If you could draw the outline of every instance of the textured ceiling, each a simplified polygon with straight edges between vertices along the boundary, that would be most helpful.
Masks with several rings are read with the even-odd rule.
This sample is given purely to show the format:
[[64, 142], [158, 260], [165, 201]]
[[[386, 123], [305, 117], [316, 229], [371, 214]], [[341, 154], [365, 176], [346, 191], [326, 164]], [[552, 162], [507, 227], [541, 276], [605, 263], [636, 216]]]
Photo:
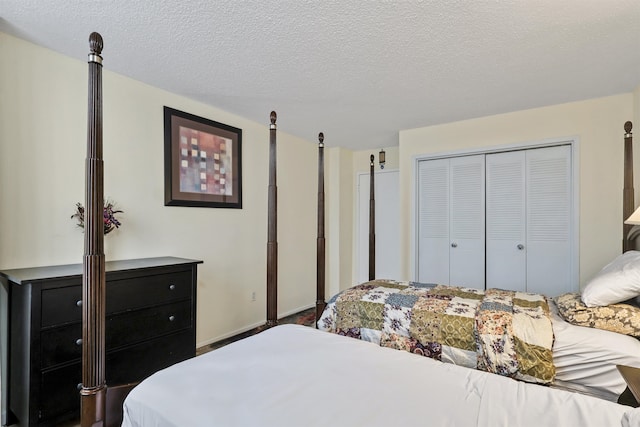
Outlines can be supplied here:
[[0, 30], [78, 59], [86, 59], [89, 33], [99, 31], [105, 40], [104, 65], [109, 70], [268, 125], [270, 110], [277, 110], [279, 129], [312, 141], [323, 130], [327, 145], [361, 149], [397, 145], [399, 130], [584, 99], [630, 92], [640, 84], [640, 0], [411, 0], [401, 1], [309, 0], [253, 1], [231, 0], [0, 0]]

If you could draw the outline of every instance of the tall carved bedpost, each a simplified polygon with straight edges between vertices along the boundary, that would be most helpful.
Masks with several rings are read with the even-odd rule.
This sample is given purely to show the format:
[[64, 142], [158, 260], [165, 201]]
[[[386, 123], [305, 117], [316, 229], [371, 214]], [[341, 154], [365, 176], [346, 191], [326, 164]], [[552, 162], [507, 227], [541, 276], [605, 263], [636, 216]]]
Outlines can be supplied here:
[[369, 280], [375, 280], [375, 196], [374, 173], [374, 157], [373, 153], [370, 157], [370, 181], [369, 218]]
[[270, 122], [269, 171], [268, 204], [268, 232], [267, 255], [267, 320], [266, 327], [272, 327], [277, 325], [277, 266], [278, 262], [277, 257], [277, 197], [276, 174], [277, 169], [276, 160], [276, 122], [277, 116], [275, 110], [270, 113]]
[[634, 225], [624, 223], [635, 210], [633, 176], [633, 158], [632, 135], [632, 121], [627, 121], [624, 125], [625, 134], [624, 137], [624, 178], [623, 201], [623, 252], [635, 249], [635, 239], [630, 238], [629, 234]]
[[106, 397], [105, 363], [105, 267], [103, 218], [104, 190], [102, 124], [102, 80], [101, 82], [103, 40], [100, 34], [94, 32], [89, 37], [90, 51], [88, 59], [89, 69], [88, 106], [88, 130], [86, 168], [84, 245], [82, 307], [83, 316], [82, 351], [81, 427], [104, 426]]
[[321, 131], [318, 136], [319, 143], [318, 146], [319, 150], [318, 161], [318, 208], [317, 216], [318, 220], [317, 229], [317, 282], [316, 321], [320, 318], [325, 307], [325, 222], [324, 177], [324, 135]]

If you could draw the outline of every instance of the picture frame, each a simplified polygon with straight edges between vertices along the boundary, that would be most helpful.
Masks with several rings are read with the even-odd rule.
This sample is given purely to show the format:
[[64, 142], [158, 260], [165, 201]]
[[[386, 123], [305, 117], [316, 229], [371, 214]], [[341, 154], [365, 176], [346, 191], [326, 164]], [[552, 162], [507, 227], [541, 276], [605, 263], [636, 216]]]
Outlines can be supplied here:
[[222, 123], [164, 106], [165, 206], [180, 206], [242, 209], [242, 172], [241, 168], [242, 130]]

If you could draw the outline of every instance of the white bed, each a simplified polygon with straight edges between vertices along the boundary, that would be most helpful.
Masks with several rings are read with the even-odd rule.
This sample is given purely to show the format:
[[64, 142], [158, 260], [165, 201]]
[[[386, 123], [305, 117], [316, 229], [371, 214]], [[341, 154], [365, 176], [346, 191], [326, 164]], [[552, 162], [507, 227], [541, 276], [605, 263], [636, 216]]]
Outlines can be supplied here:
[[[475, 368], [526, 381], [544, 384], [616, 402], [626, 388], [626, 384], [615, 365], [640, 367], [640, 341], [634, 337], [591, 327], [577, 326], [566, 321], [560, 315], [555, 300], [534, 294], [510, 293], [506, 291], [483, 290], [377, 279], [347, 289], [332, 297], [318, 322], [319, 329], [374, 343], [382, 346], [426, 355], [442, 361], [471, 368]], [[515, 345], [500, 347], [503, 340], [536, 343], [539, 347], [519, 348]], [[520, 320], [500, 333], [502, 322], [511, 322], [515, 317], [511, 312], [518, 314]], [[526, 308], [527, 304], [538, 304], [549, 309], [532, 309]], [[487, 358], [494, 364], [483, 367], [478, 362]], [[503, 306], [492, 308], [492, 302], [498, 298]], [[567, 314], [567, 299], [562, 299], [563, 312]], [[532, 316], [525, 322], [523, 316], [529, 312]], [[615, 313], [614, 306], [608, 306], [607, 310]], [[523, 370], [511, 369], [522, 365]]]
[[552, 387], [561, 388], [587, 394], [615, 402], [626, 387], [626, 383], [616, 368], [616, 364], [636, 367], [640, 368], [640, 341], [634, 337], [604, 330], [573, 325], [562, 319], [558, 314], [556, 305], [551, 300], [549, 305], [555, 338], [553, 346], [553, 359], [556, 369], [556, 377]]
[[640, 424], [640, 410], [584, 395], [521, 382], [495, 375], [443, 363], [430, 359], [298, 325], [282, 325], [158, 372], [134, 388], [124, 403], [124, 427], [217, 426], [401, 426], [408, 425], [461, 426], [631, 426]]

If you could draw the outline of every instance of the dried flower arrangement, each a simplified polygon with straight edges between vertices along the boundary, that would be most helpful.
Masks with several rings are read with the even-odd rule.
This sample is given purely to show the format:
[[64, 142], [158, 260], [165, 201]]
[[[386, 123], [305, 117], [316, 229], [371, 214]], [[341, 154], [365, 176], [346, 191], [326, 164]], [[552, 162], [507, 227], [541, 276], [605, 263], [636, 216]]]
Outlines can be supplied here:
[[[106, 200], [104, 204], [103, 216], [104, 224], [104, 234], [107, 234], [116, 228], [120, 228], [121, 222], [116, 218], [116, 214], [124, 212], [116, 208], [114, 202]], [[84, 228], [84, 219], [85, 210], [82, 204], [78, 202], [76, 205], [76, 212], [70, 217], [77, 219], [79, 227]]]

